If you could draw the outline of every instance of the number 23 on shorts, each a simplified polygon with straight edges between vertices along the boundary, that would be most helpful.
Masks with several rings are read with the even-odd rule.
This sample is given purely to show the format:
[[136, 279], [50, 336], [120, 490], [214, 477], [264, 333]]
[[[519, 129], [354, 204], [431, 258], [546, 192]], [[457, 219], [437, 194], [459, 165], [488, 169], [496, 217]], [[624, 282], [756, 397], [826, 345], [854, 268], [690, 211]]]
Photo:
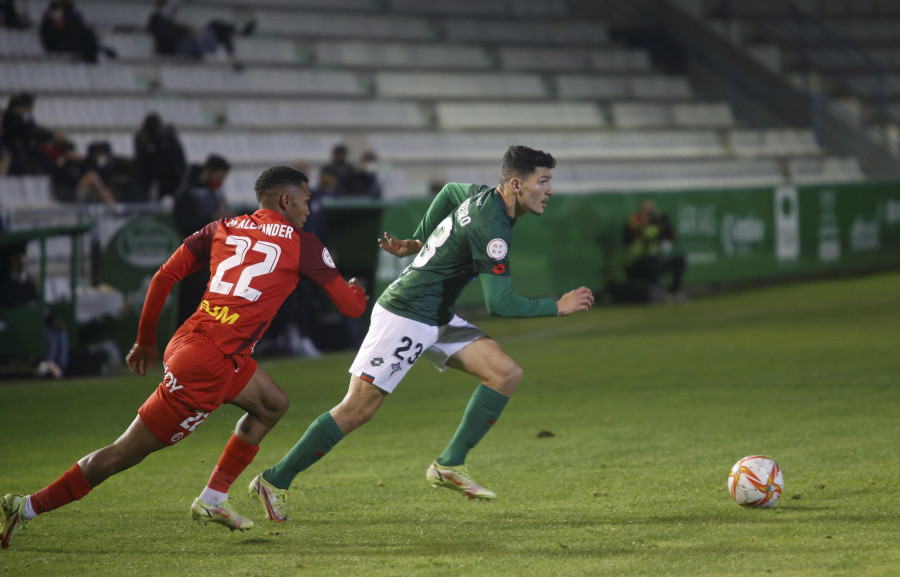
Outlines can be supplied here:
[[[423, 345], [420, 343], [413, 344], [412, 338], [405, 336], [400, 339], [402, 345], [393, 350], [393, 357], [401, 361], [406, 360], [410, 366], [414, 364], [423, 351]], [[407, 354], [411, 349], [415, 349], [411, 355]]]

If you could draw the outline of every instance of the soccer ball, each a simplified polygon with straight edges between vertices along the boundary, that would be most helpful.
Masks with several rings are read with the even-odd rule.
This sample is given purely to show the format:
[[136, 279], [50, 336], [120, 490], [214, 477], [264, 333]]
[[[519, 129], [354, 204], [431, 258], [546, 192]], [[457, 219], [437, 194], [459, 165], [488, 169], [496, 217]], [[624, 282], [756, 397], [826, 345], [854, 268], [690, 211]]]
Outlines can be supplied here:
[[732, 467], [728, 479], [728, 489], [735, 502], [741, 506], [765, 508], [770, 507], [777, 502], [782, 493], [784, 484], [782, 470], [773, 460], [764, 456], [755, 455], [742, 458]]

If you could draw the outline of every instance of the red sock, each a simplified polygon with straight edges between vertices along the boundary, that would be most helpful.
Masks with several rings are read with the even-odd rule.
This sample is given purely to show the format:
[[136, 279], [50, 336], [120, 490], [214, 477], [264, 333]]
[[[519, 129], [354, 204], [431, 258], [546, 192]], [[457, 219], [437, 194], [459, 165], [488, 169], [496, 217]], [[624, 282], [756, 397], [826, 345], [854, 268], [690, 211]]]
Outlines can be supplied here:
[[31, 506], [37, 514], [45, 513], [63, 506], [73, 501], [81, 499], [93, 489], [85, 478], [80, 467], [77, 463], [58, 479], [47, 486], [31, 495]]
[[236, 479], [252, 461], [259, 450], [259, 445], [250, 445], [232, 434], [207, 484], [209, 488], [226, 494], [230, 487]]

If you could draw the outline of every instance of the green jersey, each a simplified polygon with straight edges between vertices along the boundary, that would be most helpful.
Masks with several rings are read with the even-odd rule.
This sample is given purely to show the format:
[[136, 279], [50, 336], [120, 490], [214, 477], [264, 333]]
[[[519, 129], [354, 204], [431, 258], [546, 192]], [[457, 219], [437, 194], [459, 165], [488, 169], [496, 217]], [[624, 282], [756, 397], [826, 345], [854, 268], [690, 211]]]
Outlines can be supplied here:
[[557, 315], [557, 307], [554, 299], [526, 299], [512, 293], [510, 289], [510, 265], [508, 256], [515, 220], [508, 215], [504, 201], [497, 189], [481, 185], [448, 183], [435, 198], [413, 237], [425, 243], [414, 260], [385, 291], [378, 300], [378, 304], [395, 314], [434, 326], [446, 325], [453, 316], [455, 302], [466, 285], [477, 277], [481, 280], [488, 312], [499, 316], [532, 317]]

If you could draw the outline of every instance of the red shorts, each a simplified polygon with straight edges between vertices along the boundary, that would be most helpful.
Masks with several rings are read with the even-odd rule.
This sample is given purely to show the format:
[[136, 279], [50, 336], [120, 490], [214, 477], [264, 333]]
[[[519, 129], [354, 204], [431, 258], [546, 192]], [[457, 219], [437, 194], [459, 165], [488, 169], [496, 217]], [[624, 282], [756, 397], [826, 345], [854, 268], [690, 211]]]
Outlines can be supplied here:
[[206, 418], [214, 410], [224, 403], [230, 403], [240, 394], [256, 371], [257, 363], [250, 356], [227, 357], [207, 339], [198, 333], [190, 333], [180, 337], [176, 336], [167, 348], [164, 357], [164, 380], [140, 408], [138, 413], [144, 423], [157, 439], [167, 445], [171, 445], [193, 432]]

